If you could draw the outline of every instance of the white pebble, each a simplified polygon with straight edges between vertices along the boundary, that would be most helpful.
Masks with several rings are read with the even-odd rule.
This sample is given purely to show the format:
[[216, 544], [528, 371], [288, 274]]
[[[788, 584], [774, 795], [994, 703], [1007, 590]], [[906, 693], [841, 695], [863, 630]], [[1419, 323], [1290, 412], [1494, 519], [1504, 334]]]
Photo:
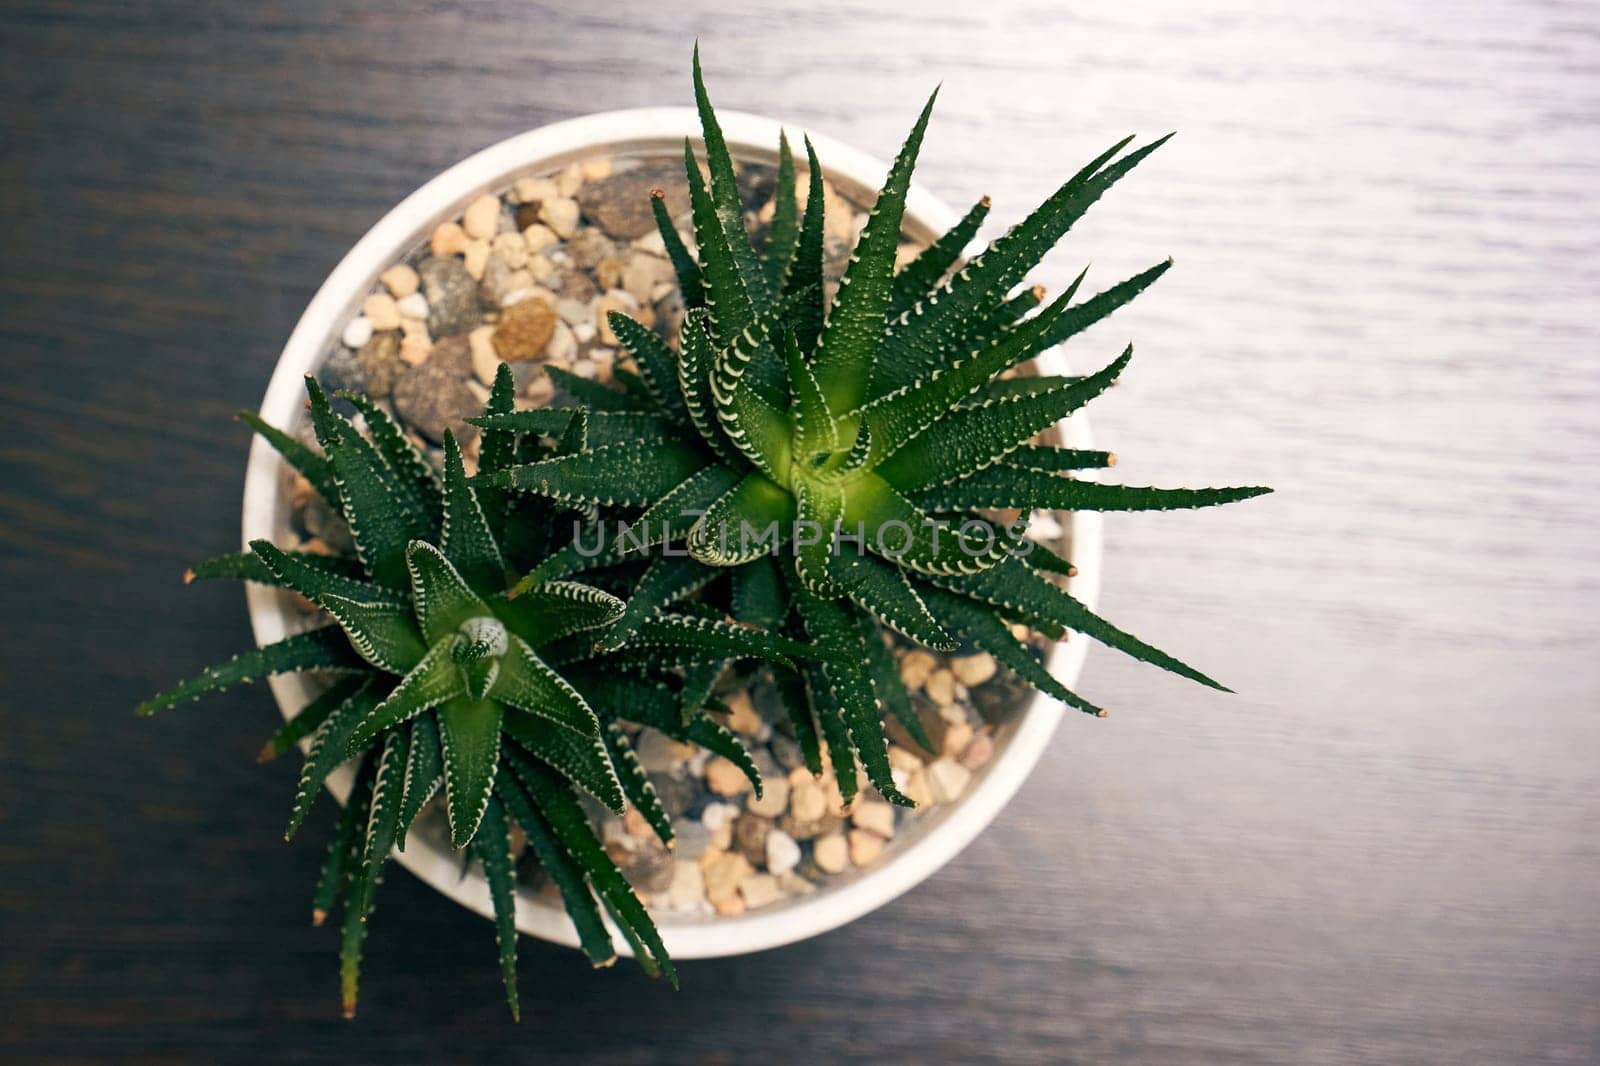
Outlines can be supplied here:
[[738, 812], [738, 808], [730, 804], [718, 803], [708, 803], [702, 812], [701, 821], [705, 828], [714, 833], [724, 825], [729, 823]]
[[893, 837], [895, 830], [895, 815], [893, 807], [887, 803], [865, 800], [856, 803], [851, 815], [853, 824], [858, 828], [870, 831], [885, 839]]
[[341, 337], [342, 341], [346, 346], [359, 349], [370, 340], [374, 331], [371, 321], [364, 316], [356, 316], [345, 327]]
[[516, 198], [522, 203], [539, 202], [559, 196], [555, 180], [547, 178], [526, 177], [518, 179], [514, 184], [513, 191]]
[[571, 327], [566, 322], [558, 320], [553, 334], [545, 349], [545, 359], [560, 359], [570, 361], [576, 354], [578, 342]]
[[428, 316], [429, 306], [425, 296], [420, 292], [414, 292], [398, 300], [396, 304], [398, 310], [403, 317], [417, 319], [424, 319]]
[[952, 802], [961, 796], [970, 782], [972, 774], [968, 769], [949, 758], [941, 758], [928, 765], [927, 772], [932, 791], [937, 801], [945, 803]]
[[768, 834], [765, 845], [767, 869], [773, 874], [781, 875], [792, 871], [799, 863], [801, 856], [801, 850], [798, 844], [787, 834], [781, 830], [774, 828]]
[[576, 233], [580, 214], [579, 206], [575, 200], [565, 197], [542, 201], [538, 218], [563, 239], [568, 239]]

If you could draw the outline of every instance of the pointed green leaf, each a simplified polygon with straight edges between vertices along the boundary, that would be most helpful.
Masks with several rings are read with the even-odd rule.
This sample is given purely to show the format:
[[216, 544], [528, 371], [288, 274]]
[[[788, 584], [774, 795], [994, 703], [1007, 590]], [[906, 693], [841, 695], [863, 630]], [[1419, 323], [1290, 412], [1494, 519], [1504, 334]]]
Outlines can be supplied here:
[[824, 324], [824, 205], [823, 172], [808, 136], [805, 140], [809, 171], [807, 207], [796, 250], [785, 283], [783, 294], [806, 293], [790, 318], [797, 343], [803, 353], [809, 355], [814, 352]]
[[619, 726], [613, 723], [606, 727], [603, 737], [613, 765], [616, 769], [623, 789], [632, 805], [639, 811], [663, 845], [671, 846], [674, 839], [670, 816], [667, 815], [649, 778], [639, 764], [628, 738]]
[[1071, 511], [1146, 511], [1209, 507], [1248, 499], [1272, 491], [1264, 486], [1192, 489], [1110, 485], [1074, 479], [1064, 474], [1014, 467], [1003, 461], [941, 486], [923, 490], [914, 497], [919, 506], [933, 510], [972, 509], [1055, 509]]
[[360, 673], [365, 667], [337, 626], [324, 626], [236, 656], [224, 663], [210, 667], [138, 705], [136, 713], [149, 715], [187, 701], [197, 700], [200, 696], [222, 691], [236, 684], [253, 682], [276, 674], [320, 670]]
[[589, 793], [618, 815], [624, 811], [625, 799], [602, 742], [597, 738], [583, 736], [544, 717], [512, 708], [506, 712], [502, 724], [503, 730], [531, 755]]
[[986, 195], [978, 201], [953, 227], [903, 267], [894, 277], [887, 317], [892, 321], [910, 309], [913, 304], [930, 293], [951, 267], [956, 264], [988, 215], [992, 203]]
[[1036, 394], [993, 400], [952, 411], [875, 469], [877, 474], [901, 491], [912, 491], [949, 481], [997, 461], [1088, 402], [1113, 383], [1133, 354], [1130, 345], [1119, 358], [1095, 375]]
[[1013, 636], [1009, 626], [990, 609], [963, 597], [936, 588], [926, 590], [925, 595], [936, 614], [965, 640], [984, 651], [1030, 686], [1088, 714], [1104, 717], [1107, 712], [1078, 696], [1050, 674], [1034, 655], [1031, 649]]
[[414, 613], [424, 635], [430, 645], [455, 632], [468, 618], [489, 616], [489, 609], [482, 599], [468, 587], [462, 576], [439, 549], [423, 541], [413, 541], [409, 546], [406, 559], [411, 580]]
[[258, 762], [269, 761], [286, 752], [310, 735], [324, 722], [333, 711], [348, 700], [367, 681], [364, 676], [356, 675], [342, 678], [320, 694], [280, 727], [264, 745], [256, 757]]
[[698, 591], [720, 574], [718, 570], [692, 558], [674, 555], [662, 555], [653, 559], [630, 593], [624, 615], [601, 636], [596, 646], [599, 650], [610, 651], [620, 647], [636, 634], [640, 625], [658, 612]]
[[500, 730], [503, 714], [500, 705], [490, 700], [473, 700], [463, 695], [448, 700], [440, 707], [438, 716], [445, 773], [446, 800], [453, 848], [466, 847], [476, 833], [490, 798], [500, 751]]
[[516, 466], [489, 477], [489, 483], [538, 494], [563, 502], [587, 502], [610, 506], [646, 506], [706, 466], [706, 459], [699, 450], [683, 443], [647, 441], [603, 446], [583, 453]]
[[669, 258], [674, 267], [685, 306], [693, 308], [704, 302], [704, 288], [699, 264], [688, 251], [665, 206], [665, 193], [661, 190], [651, 190], [651, 209]]
[[577, 797], [555, 776], [540, 766], [521, 759], [512, 761], [517, 777], [568, 853], [583, 870], [601, 899], [619, 919], [619, 925], [640, 941], [644, 949], [640, 960], [650, 959], [676, 984], [675, 971], [656, 930], [642, 904], [595, 837]]
[[333, 507], [338, 508], [340, 499], [331, 462], [288, 434], [270, 425], [253, 412], [240, 410], [238, 417], [269, 442], [294, 469], [308, 480], [321, 497]]
[[582, 870], [561, 844], [546, 820], [537, 810], [514, 773], [497, 774], [495, 792], [512, 818], [523, 830], [534, 853], [559, 890], [565, 909], [579, 936], [580, 946], [595, 966], [609, 965], [616, 957], [610, 937]]
[[397, 477], [397, 483], [410, 497], [413, 507], [430, 516], [436, 524], [441, 514], [443, 491], [438, 474], [396, 422], [370, 398], [358, 391], [340, 391], [337, 395], [354, 405], [364, 418], [373, 443]]
[[514, 1020], [520, 1020], [516, 967], [516, 883], [508, 822], [500, 805], [490, 797], [484, 810], [480, 828], [472, 842], [473, 851], [480, 860], [489, 886], [494, 915], [497, 945], [507, 1003]]
[[937, 89], [929, 98], [890, 171], [852, 255], [818, 345], [814, 366], [816, 377], [831, 410], [838, 416], [853, 410], [863, 401], [883, 334], [893, 283], [894, 263], [901, 236], [901, 224], [912, 172], [937, 93]]
[[501, 660], [501, 669], [491, 691], [493, 698], [532, 714], [546, 718], [585, 737], [599, 738], [600, 721], [582, 696], [562, 677], [554, 671], [518, 636], [511, 634], [508, 648]]
[[798, 211], [795, 188], [795, 168], [793, 154], [785, 133], [780, 130], [779, 153], [774, 200], [774, 215], [769, 229], [765, 256], [763, 260], [769, 291], [779, 292], [793, 256], [798, 238]]
[[[197, 580], [228, 579], [241, 580], [282, 587], [280, 579], [265, 567], [253, 552], [228, 553], [202, 561], [184, 573], [185, 584]], [[308, 567], [341, 577], [359, 579], [362, 575], [359, 565], [353, 560], [343, 557], [308, 551], [290, 551], [284, 553]]]
[[485, 596], [505, 588], [505, 566], [486, 515], [475, 492], [467, 479], [461, 453], [453, 434], [447, 428], [444, 442], [445, 464], [445, 497], [440, 548], [444, 556], [470, 587]]
[[776, 550], [783, 540], [788, 526], [794, 519], [795, 501], [789, 492], [761, 474], [752, 472], [710, 505], [689, 530], [687, 545], [689, 553], [699, 562], [716, 567], [737, 566]]
[[[347, 759], [348, 739], [352, 731], [378, 701], [370, 684], [363, 684], [361, 688], [350, 695], [344, 703], [334, 709], [314, 733], [299, 777], [285, 838], [290, 840], [298, 830], [329, 774]], [[361, 755], [364, 748], [354, 754]]]
[[744, 287], [758, 310], [770, 295], [762, 270], [745, 229], [742, 203], [738, 192], [733, 162], [706, 91], [696, 49], [693, 71], [694, 89], [711, 179], [711, 194], [717, 218]]
[[410, 728], [410, 744], [398, 819], [398, 846], [403, 852], [409, 829], [424, 806], [443, 784], [443, 765], [439, 732], [433, 713], [421, 713], [412, 720]]
[[[826, 706], [837, 709], [849, 731], [849, 740], [874, 786], [889, 802], [904, 806], [915, 805], [898, 791], [893, 781], [877, 698], [871, 681], [870, 658], [862, 630], [845, 606], [803, 593], [797, 596], [797, 603], [807, 631], [814, 641], [826, 643], [829, 650], [819, 663]], [[851, 797], [844, 794], [844, 780], [840, 780], [841, 793], [849, 803]], [[833, 737], [829, 737], [830, 748], [836, 743]]]
[[409, 720], [427, 708], [441, 705], [447, 700], [465, 693], [465, 685], [451, 655], [455, 636], [451, 634], [441, 638], [383, 701], [371, 709], [351, 734], [345, 751], [352, 756], [362, 750], [385, 730]]

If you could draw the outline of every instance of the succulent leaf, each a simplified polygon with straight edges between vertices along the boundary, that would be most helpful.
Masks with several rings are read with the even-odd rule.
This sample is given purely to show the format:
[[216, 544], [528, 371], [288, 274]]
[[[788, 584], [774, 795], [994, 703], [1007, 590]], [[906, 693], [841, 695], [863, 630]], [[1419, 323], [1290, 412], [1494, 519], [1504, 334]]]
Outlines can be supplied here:
[[318, 670], [357, 672], [364, 668], [337, 626], [328, 626], [292, 636], [258, 649], [236, 655], [224, 663], [213, 666], [139, 704], [135, 711], [142, 715], [148, 715], [241, 684], [263, 679], [276, 674]]

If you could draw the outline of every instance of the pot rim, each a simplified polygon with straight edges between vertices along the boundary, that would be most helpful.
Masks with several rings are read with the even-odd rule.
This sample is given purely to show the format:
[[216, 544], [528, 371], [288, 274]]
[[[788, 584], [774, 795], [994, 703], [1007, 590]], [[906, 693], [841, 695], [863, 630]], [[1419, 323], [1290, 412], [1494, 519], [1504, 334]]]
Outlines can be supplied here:
[[[315, 293], [279, 357], [261, 405], [260, 416], [273, 425], [292, 425], [301, 406], [303, 376], [314, 370], [380, 274], [422, 240], [440, 220], [456, 217], [475, 196], [503, 189], [519, 176], [542, 173], [600, 152], [680, 152], [685, 136], [699, 143], [699, 118], [692, 108], [645, 108], [592, 114], [520, 133], [474, 154], [431, 179], [382, 217], [349, 251]], [[998, 814], [1034, 768], [1066, 710], [1035, 691], [996, 755], [960, 799], [931, 812], [935, 823], [844, 884], [736, 917], [692, 918], [658, 915], [658, 926], [668, 951], [676, 959], [728, 956], [773, 948], [823, 934], [877, 909], [923, 881], [961, 852]], [[280, 538], [287, 530], [288, 508], [280, 488], [280, 458], [260, 436], [252, 440], [246, 473], [242, 521], [243, 541]], [[393, 858], [439, 892], [487, 917], [493, 914], [487, 883], [477, 870], [463, 876], [457, 857], [418, 838]], [[870, 203], [888, 167], [868, 154], [822, 135], [811, 139], [830, 179]], [[1073, 595], [1093, 609], [1098, 598], [1102, 557], [1102, 522], [1093, 511], [1070, 515], [1073, 561], [1080, 572], [1069, 581]], [[743, 159], [775, 162], [779, 131], [803, 128], [740, 111], [718, 112], [730, 150]], [[286, 595], [252, 583], [245, 588], [252, 629], [258, 645], [276, 641], [298, 629]], [[517, 929], [527, 934], [576, 948], [579, 940], [565, 912], [517, 893]], [[959, 218], [945, 203], [914, 182], [907, 198], [905, 230], [931, 241]], [[1080, 674], [1088, 646], [1079, 639], [1054, 644], [1046, 660], [1049, 671], [1070, 688]], [[285, 719], [300, 711], [316, 689], [297, 674], [270, 678], [270, 686]], [[1068, 447], [1088, 448], [1091, 441], [1088, 423], [1080, 412], [1058, 426]], [[328, 778], [328, 788], [342, 804], [354, 776], [347, 765]], [[1046, 372], [1061, 372], [1062, 358], [1053, 350], [1037, 360]], [[631, 954], [625, 941], [615, 937], [620, 954]]]

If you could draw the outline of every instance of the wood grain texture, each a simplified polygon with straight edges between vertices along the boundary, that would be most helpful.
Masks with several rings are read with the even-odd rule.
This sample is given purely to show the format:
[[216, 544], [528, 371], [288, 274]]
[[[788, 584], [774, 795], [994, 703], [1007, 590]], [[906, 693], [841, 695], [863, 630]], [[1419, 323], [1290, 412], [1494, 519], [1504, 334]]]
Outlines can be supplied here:
[[[8, 1059], [431, 1061], [495, 1056], [610, 1061], [1574, 1062], [1600, 1059], [1600, 365], [1600, 12], [1588, 2], [1121, 3], [746, 4], [202, 4], [9, 0], [0, 14], [0, 425], [0, 572], [7, 609], [0, 664], [0, 1053]], [[264, 691], [249, 691], [146, 723], [128, 709], [162, 681], [224, 656], [250, 638], [237, 590], [178, 586], [187, 561], [234, 545], [246, 435], [230, 415], [258, 401], [277, 350], [315, 287], [352, 241], [407, 191], [466, 153], [524, 128], [598, 109], [688, 100], [687, 49], [698, 33], [719, 104], [775, 114], [889, 156], [932, 81], [945, 84], [918, 176], [956, 204], [991, 193], [999, 222], [1017, 218], [1076, 166], [1125, 133], [1182, 133], [1088, 216], [1040, 278], [1057, 290], [1087, 260], [1101, 286], [1170, 254], [1178, 267], [1135, 306], [1072, 344], [1086, 363], [1138, 344], [1126, 383], [1096, 406], [1096, 429], [1131, 483], [1273, 483], [1277, 495], [1212, 513], [1111, 517], [1105, 607], [1112, 617], [1234, 686], [1238, 696], [1214, 695], [1095, 650], [1084, 690], [1115, 709], [1104, 723], [1070, 715], [1038, 771], [991, 832], [934, 879], [877, 914], [814, 942], [756, 957], [686, 965], [680, 994], [622, 968], [591, 975], [571, 953], [524, 942], [524, 1023], [509, 1024], [496, 985], [491, 927], [397, 872], [381, 893], [360, 1020], [338, 1022], [333, 934], [306, 928], [318, 847], [278, 843], [294, 769], [250, 761], [275, 716]]]

